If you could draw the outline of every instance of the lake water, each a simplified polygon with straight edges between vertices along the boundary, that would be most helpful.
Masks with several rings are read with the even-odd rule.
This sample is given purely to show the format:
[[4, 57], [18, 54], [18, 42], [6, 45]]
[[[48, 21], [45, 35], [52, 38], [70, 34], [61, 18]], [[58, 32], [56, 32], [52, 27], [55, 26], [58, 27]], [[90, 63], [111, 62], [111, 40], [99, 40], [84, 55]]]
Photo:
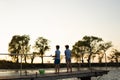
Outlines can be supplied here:
[[[21, 71], [16, 69], [13, 70], [7, 69], [8, 70], [4, 69], [0, 69], [0, 76], [15, 76], [26, 75], [25, 71], [26, 72], [27, 70], [27, 75], [29, 75], [39, 73], [39, 69], [25, 69]], [[96, 77], [92, 77], [92, 79], [90, 80], [120, 80], [120, 67], [115, 68], [117, 67], [110, 67], [106, 69], [111, 71], [107, 72], [109, 73], [102, 76]], [[49, 69], [45, 69], [45, 73], [54, 73], [54, 68], [47, 68]], [[67, 79], [61, 79], [64, 80], [79, 80], [76, 78], [69, 78]], [[66, 72], [66, 68], [62, 68], [61, 67], [60, 72]], [[100, 69], [104, 70], [107, 68], [102, 67], [104, 68], [99, 67], [94, 69], [102, 70]], [[83, 68], [80, 70], [84, 70], [82, 69], [86, 70], [88, 68]], [[74, 71], [78, 69], [74, 68], [73, 68]]]

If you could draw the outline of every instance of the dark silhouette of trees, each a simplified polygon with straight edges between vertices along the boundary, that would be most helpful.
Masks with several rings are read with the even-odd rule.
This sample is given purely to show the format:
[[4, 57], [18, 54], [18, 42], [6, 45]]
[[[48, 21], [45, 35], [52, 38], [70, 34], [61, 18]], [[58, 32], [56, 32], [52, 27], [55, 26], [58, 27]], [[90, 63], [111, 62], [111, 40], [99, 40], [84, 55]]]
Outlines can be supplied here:
[[[48, 39], [46, 39], [42, 37], [38, 37], [35, 42], [35, 43], [34, 47], [33, 45], [34, 51], [32, 55], [28, 55], [29, 52], [30, 54], [30, 47], [29, 43], [30, 39], [29, 35], [21, 35], [23, 36], [18, 35], [14, 35], [11, 40], [8, 47], [8, 51], [10, 52], [10, 56], [11, 56], [13, 61], [17, 63], [20, 61], [20, 56], [23, 62], [24, 60], [26, 64], [27, 62], [28, 57], [30, 60], [31, 58], [31, 63], [33, 63], [34, 58], [38, 56], [39, 57], [41, 57], [42, 63], [43, 64], [44, 60], [43, 62], [43, 57], [46, 51], [48, 51], [50, 48], [51, 47], [47, 44], [49, 43]], [[112, 48], [112, 43], [110, 42], [105, 42], [102, 40], [103, 39], [98, 37], [92, 36], [84, 36], [82, 39], [82, 40], [77, 41], [73, 46], [72, 53], [72, 57], [74, 57], [74, 60], [75, 58], [78, 64], [81, 60], [81, 62], [84, 63], [85, 55], [86, 54], [88, 54], [87, 59], [87, 60], [89, 64], [90, 67], [91, 65], [91, 59], [93, 59], [98, 55], [99, 64], [100, 63], [102, 63], [103, 58], [105, 55], [105, 61], [107, 61], [106, 52], [111, 46]], [[114, 52], [114, 54], [112, 54], [107, 58], [110, 60], [115, 62], [115, 60], [118, 64], [119, 60], [119, 53], [116, 49]]]
[[112, 52], [108, 57], [108, 58], [110, 61], [111, 62], [116, 62], [118, 64], [120, 60], [120, 51], [116, 50], [118, 49], [113, 49]]
[[29, 43], [30, 39], [29, 35], [21, 35], [23, 36], [18, 35], [14, 35], [11, 40], [8, 47], [8, 51], [10, 52], [10, 56], [11, 56], [13, 61], [17, 63], [19, 63], [20, 59], [19, 61], [20, 57], [23, 62], [24, 60], [26, 64], [27, 63], [27, 59], [30, 58], [31, 58], [31, 63], [33, 63], [33, 61], [36, 56], [40, 56], [42, 59], [42, 65], [43, 63], [43, 56], [46, 51], [50, 49], [50, 46], [48, 44], [48, 40], [42, 37], [39, 37], [36, 41], [34, 47], [35, 50], [37, 50], [37, 52], [33, 52], [33, 54], [32, 55], [28, 55], [29, 52], [30, 54], [30, 47]]
[[105, 57], [105, 62], [107, 62], [106, 50], [107, 51], [111, 46], [112, 48], [112, 42], [104, 42], [100, 43], [99, 49], [98, 56], [99, 63], [103, 63], [102, 62], [103, 57]]
[[[97, 55], [98, 55], [99, 63], [103, 63], [102, 62], [103, 57], [105, 57], [105, 62], [107, 62], [106, 52], [111, 46], [112, 48], [112, 43], [110, 42], [105, 42], [102, 40], [103, 39], [98, 37], [92, 36], [85, 36], [81, 39], [83, 40], [80, 40], [73, 45], [73, 47], [72, 51], [73, 55], [72, 55], [75, 59], [76, 57], [77, 63], [78, 61], [82, 61], [83, 64], [84, 62], [84, 60], [86, 57], [90, 68], [91, 67], [91, 63], [90, 65], [91, 62], [91, 59], [93, 59], [93, 61], [96, 56]], [[83, 56], [86, 54], [89, 54], [87, 56]]]
[[28, 35], [25, 35], [21, 36], [21, 44], [20, 42], [21, 48], [21, 52], [19, 53], [24, 54], [22, 56], [25, 62], [26, 63], [27, 63], [27, 59], [28, 55], [27, 55], [30, 50], [30, 47], [29, 43], [30, 37]]
[[29, 42], [30, 38], [29, 35], [21, 35], [23, 36], [18, 35], [14, 35], [11, 40], [8, 47], [8, 51], [9, 51], [14, 62], [15, 61], [17, 64], [19, 61], [19, 55], [22, 54], [21, 57], [22, 58], [23, 58], [26, 64], [27, 60], [26, 62], [27, 55], [25, 55], [29, 52], [30, 48]]
[[85, 46], [88, 48], [87, 51], [89, 53], [88, 58], [88, 62], [90, 67], [91, 66], [90, 62], [91, 64], [91, 57], [92, 55], [97, 53], [99, 49], [98, 46], [99, 46], [98, 43], [102, 41], [103, 41], [102, 38], [97, 37], [93, 36], [84, 36], [82, 40], [85, 42]]
[[[13, 35], [11, 42], [9, 44], [8, 50], [11, 54], [12, 60], [16, 62], [17, 64], [19, 60], [18, 55], [20, 51], [21, 48], [19, 43], [20, 39], [20, 36], [19, 35], [15, 35], [14, 37]], [[15, 55], [14, 56], [14, 54], [15, 54]]]
[[[84, 62], [84, 58], [83, 60], [84, 55], [88, 49], [88, 48], [85, 41], [80, 40], [74, 44], [73, 47], [72, 52], [72, 56], [78, 61], [76, 62], [81, 61], [82, 61], [83, 64]], [[81, 60], [81, 58], [82, 58], [82, 59]]]
[[31, 60], [31, 64], [33, 64], [34, 59], [36, 56], [37, 52], [33, 52], [31, 56], [30, 55]]
[[38, 55], [41, 57], [42, 61], [42, 65], [43, 63], [43, 55], [44, 55], [46, 51], [50, 49], [50, 46], [48, 44], [49, 41], [46, 39], [42, 37], [38, 37], [35, 43], [34, 48], [36, 51], [37, 49]]
[[104, 40], [101, 39], [101, 38], [93, 36], [85, 36], [82, 38], [83, 39], [75, 43], [75, 45], [73, 45], [72, 53], [73, 51], [73, 56], [77, 58], [81, 56], [82, 58], [82, 64], [84, 61], [83, 57], [85, 53], [89, 53], [88, 58], [89, 67], [90, 65], [91, 67], [90, 62], [91, 58], [93, 57], [94, 59], [95, 55], [93, 54], [96, 54], [99, 50], [98, 46], [99, 47], [98, 43]]

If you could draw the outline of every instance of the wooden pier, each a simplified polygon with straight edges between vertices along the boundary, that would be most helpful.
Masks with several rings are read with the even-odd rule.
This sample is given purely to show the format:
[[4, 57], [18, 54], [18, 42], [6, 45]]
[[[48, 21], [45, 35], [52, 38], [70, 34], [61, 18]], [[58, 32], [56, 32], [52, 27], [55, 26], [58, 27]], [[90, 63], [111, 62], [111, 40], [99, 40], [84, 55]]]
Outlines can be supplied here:
[[59, 79], [74, 78], [80, 78], [82, 80], [91, 80], [91, 77], [94, 77], [101, 76], [108, 73], [110, 71], [102, 70], [83, 70], [79, 71], [73, 71], [72, 73], [60, 72], [59, 74], [49, 73], [41, 74], [37, 74], [37, 73], [33, 75], [21, 76], [8, 76], [6, 77], [7, 76], [0, 77], [0, 80], [55, 80]]

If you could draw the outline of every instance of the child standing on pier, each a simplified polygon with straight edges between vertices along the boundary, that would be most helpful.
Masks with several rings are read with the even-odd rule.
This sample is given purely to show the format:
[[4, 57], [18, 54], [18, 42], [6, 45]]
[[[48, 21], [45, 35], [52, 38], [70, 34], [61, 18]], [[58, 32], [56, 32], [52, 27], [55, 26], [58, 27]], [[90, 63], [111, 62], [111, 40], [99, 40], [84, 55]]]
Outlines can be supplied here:
[[65, 45], [66, 50], [65, 50], [64, 54], [65, 52], [65, 56], [67, 67], [67, 72], [69, 72], [69, 69], [71, 73], [72, 71], [71, 58], [71, 50], [69, 49], [69, 45]]
[[56, 45], [55, 58], [55, 63], [54, 61], [55, 67], [55, 73], [58, 74], [59, 74], [60, 62], [60, 49], [59, 51], [60, 46], [58, 45]]

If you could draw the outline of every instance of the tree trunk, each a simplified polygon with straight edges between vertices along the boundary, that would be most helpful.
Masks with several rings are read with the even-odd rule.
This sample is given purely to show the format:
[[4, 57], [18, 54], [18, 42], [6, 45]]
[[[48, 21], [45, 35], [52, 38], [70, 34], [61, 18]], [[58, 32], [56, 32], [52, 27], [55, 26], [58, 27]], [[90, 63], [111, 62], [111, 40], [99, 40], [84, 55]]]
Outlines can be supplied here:
[[42, 62], [43, 65], [43, 55], [41, 56]]
[[99, 63], [102, 63], [102, 57], [99, 57]]
[[31, 59], [31, 64], [33, 64], [34, 56], [34, 54]]
[[17, 54], [17, 58], [16, 63], [20, 62], [19, 61], [18, 56]]
[[82, 63], [84, 63], [83, 54], [82, 55]]
[[26, 55], [27, 56], [25, 53], [25, 63], [27, 63]]
[[90, 55], [88, 57], [88, 64], [90, 68], [91, 66], [91, 60], [90, 62], [92, 54], [91, 52]]

